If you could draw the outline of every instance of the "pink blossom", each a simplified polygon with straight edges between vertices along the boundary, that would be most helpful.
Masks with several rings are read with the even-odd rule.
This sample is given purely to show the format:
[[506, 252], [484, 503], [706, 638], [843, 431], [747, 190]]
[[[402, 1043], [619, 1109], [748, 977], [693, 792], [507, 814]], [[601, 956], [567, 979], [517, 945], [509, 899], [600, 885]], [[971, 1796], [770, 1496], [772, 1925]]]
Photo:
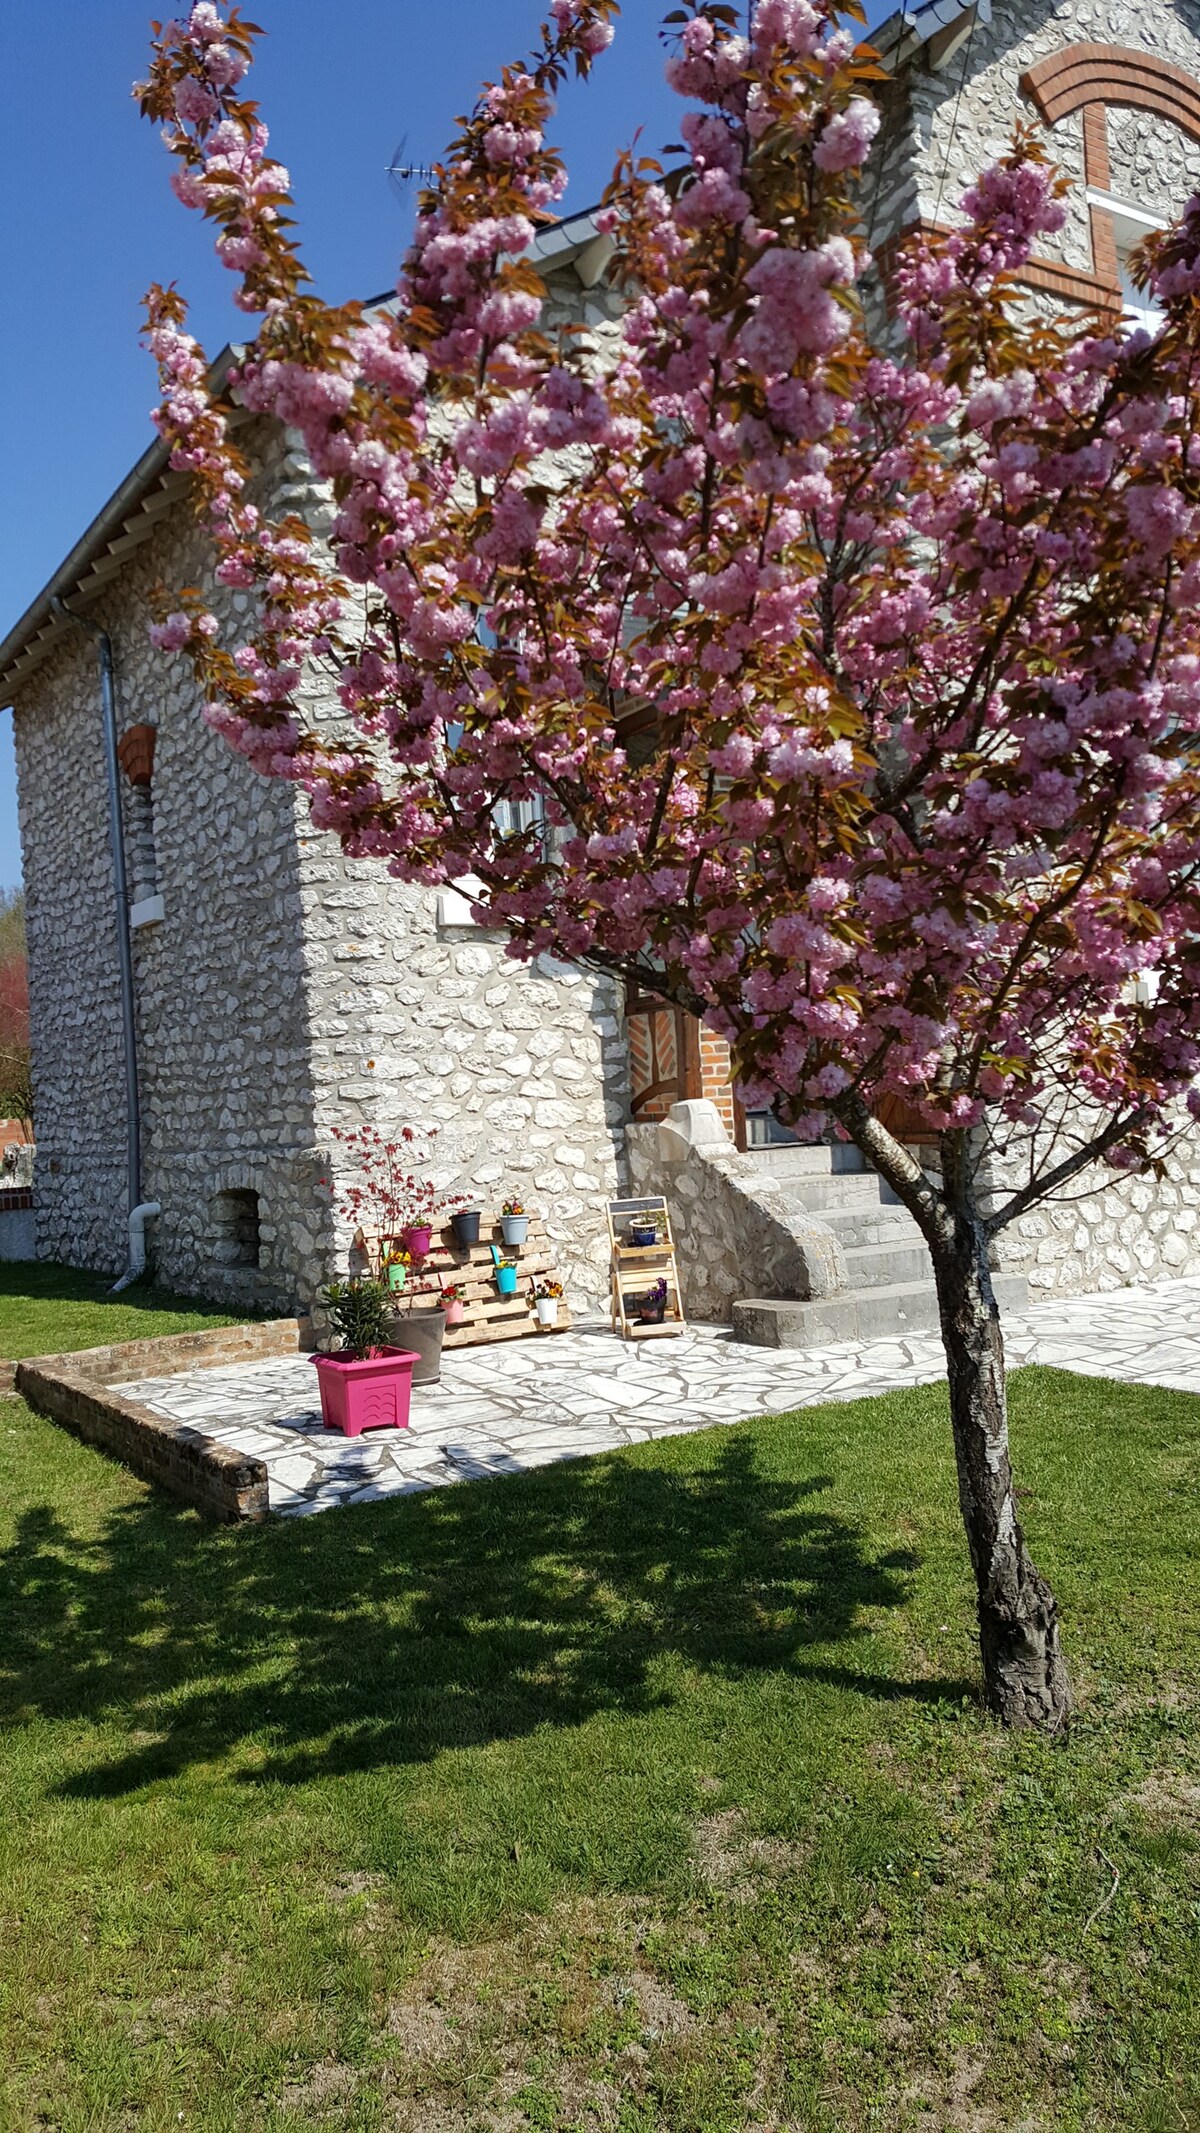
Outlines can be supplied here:
[[182, 79], [175, 93], [175, 112], [181, 122], [201, 128], [205, 127], [217, 113], [217, 101], [213, 91], [195, 76], [188, 74]]
[[1150, 484], [1131, 488], [1126, 492], [1125, 507], [1129, 527], [1135, 538], [1154, 557], [1164, 556], [1174, 543], [1190, 530], [1195, 520], [1195, 511], [1175, 489]]
[[212, 43], [207, 48], [205, 55], [205, 69], [209, 82], [219, 88], [229, 88], [235, 86], [243, 79], [247, 69], [247, 63], [242, 56], [223, 43]]
[[880, 115], [875, 103], [860, 97], [851, 98], [845, 109], [831, 117], [824, 127], [813, 151], [814, 161], [819, 169], [832, 174], [859, 167], [865, 160], [880, 125]]
[[172, 651], [180, 650], [188, 643], [192, 629], [191, 619], [185, 612], [175, 611], [162, 624], [151, 624], [149, 631], [151, 641], [159, 650]]
[[800, 58], [807, 58], [817, 49], [823, 25], [823, 16], [805, 0], [758, 0], [752, 20], [752, 37], [755, 48], [783, 46]]

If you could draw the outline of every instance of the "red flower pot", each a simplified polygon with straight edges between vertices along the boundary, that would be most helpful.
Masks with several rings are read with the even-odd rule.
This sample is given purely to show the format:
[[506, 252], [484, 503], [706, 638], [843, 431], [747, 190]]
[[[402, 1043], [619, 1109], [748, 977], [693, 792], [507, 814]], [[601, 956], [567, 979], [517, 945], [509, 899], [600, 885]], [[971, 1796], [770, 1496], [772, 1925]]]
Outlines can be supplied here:
[[461, 1299], [443, 1303], [442, 1308], [447, 1328], [463, 1324], [465, 1317], [465, 1305]]
[[354, 1437], [373, 1427], [408, 1427], [413, 1366], [418, 1358], [410, 1351], [390, 1347], [369, 1358], [351, 1358], [336, 1354], [316, 1354], [312, 1358], [318, 1374], [324, 1427]]

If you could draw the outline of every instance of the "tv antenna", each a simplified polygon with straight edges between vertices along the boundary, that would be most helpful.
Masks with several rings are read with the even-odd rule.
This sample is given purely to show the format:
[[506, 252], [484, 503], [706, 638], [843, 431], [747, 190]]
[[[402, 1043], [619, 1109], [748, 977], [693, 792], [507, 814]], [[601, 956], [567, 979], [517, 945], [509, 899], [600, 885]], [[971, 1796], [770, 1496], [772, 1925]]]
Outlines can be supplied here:
[[407, 154], [407, 135], [396, 147], [385, 173], [398, 198], [406, 202], [409, 187], [417, 180], [431, 180], [437, 175], [431, 166], [412, 161]]

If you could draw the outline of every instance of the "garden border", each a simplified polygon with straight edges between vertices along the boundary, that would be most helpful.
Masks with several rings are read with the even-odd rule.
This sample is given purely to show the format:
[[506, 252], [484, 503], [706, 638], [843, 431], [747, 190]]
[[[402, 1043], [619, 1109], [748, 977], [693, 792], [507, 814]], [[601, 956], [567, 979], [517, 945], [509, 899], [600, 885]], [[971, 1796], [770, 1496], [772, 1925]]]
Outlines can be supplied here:
[[31, 1407], [120, 1459], [127, 1467], [208, 1515], [229, 1523], [262, 1522], [268, 1515], [268, 1476], [264, 1461], [225, 1446], [194, 1427], [168, 1419], [111, 1389], [125, 1382], [309, 1351], [314, 1344], [310, 1319], [299, 1317], [212, 1328], [63, 1354], [33, 1357], [2, 1367], [0, 1390], [16, 1390]]

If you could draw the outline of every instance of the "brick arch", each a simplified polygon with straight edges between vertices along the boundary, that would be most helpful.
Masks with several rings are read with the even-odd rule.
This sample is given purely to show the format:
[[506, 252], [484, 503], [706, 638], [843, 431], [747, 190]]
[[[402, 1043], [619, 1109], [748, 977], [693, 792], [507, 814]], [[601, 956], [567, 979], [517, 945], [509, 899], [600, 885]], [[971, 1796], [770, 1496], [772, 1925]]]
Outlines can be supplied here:
[[1192, 137], [1200, 141], [1200, 83], [1187, 72], [1144, 51], [1106, 44], [1078, 43], [1066, 47], [1026, 71], [1019, 80], [1022, 91], [1031, 98], [1043, 120], [1050, 126], [1081, 107], [1094, 104], [1126, 106], [1147, 110], [1168, 119]]

